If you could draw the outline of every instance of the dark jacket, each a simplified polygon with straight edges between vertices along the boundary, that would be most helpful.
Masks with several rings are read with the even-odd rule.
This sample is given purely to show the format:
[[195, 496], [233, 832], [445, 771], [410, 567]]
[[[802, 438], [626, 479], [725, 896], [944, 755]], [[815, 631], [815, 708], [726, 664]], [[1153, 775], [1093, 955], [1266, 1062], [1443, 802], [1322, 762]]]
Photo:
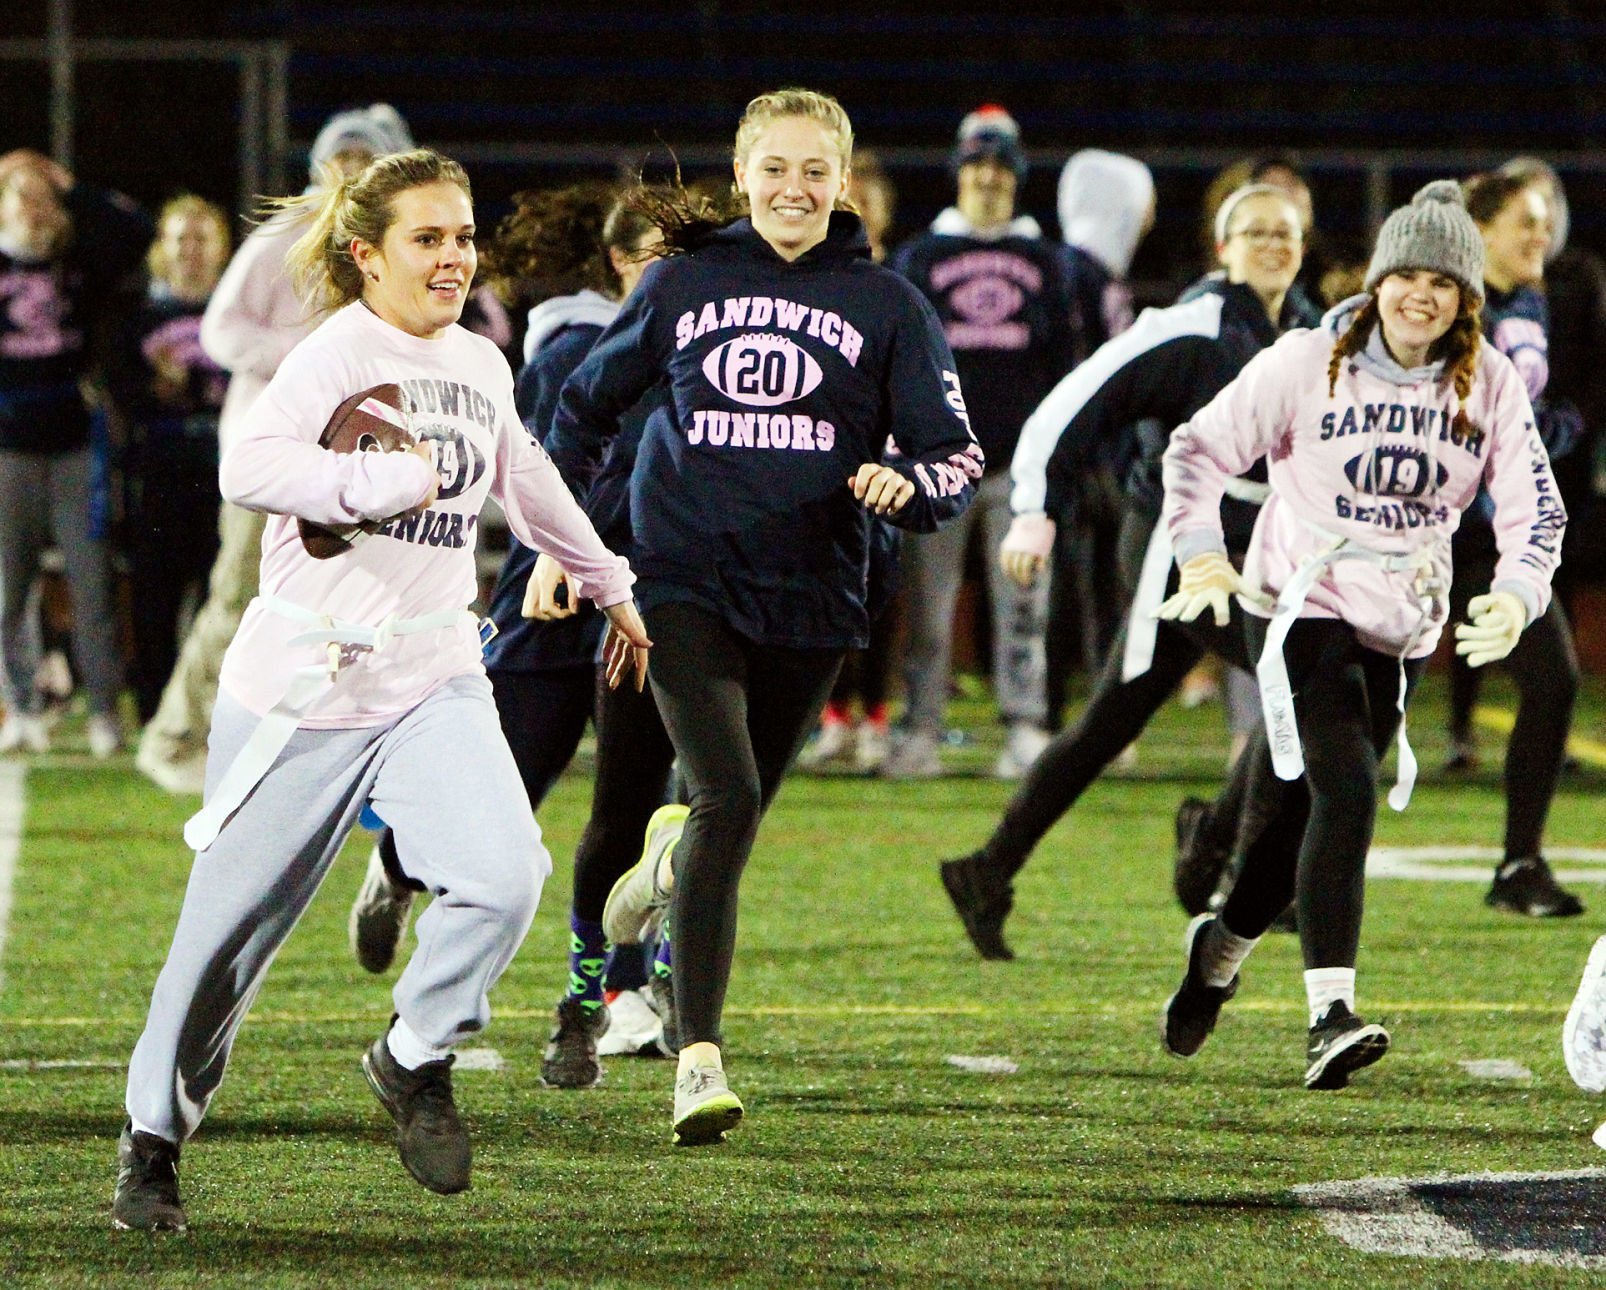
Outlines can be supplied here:
[[904, 279], [872, 262], [858, 217], [836, 211], [824, 241], [791, 263], [782, 259], [744, 218], [709, 236], [689, 252], [656, 261], [562, 391], [547, 448], [561, 470], [583, 492], [589, 489], [619, 416], [660, 381], [663, 399], [650, 411], [630, 489], [638, 595], [645, 610], [673, 600], [701, 604], [756, 643], [803, 648], [862, 647], [868, 638], [865, 593], [869, 517], [847, 484], [862, 464], [881, 460], [889, 438], [901, 455], [894, 467], [916, 484], [913, 498], [891, 521], [910, 531], [932, 531], [968, 506], [984, 461], [968, 423], [951, 354], [931, 306]]

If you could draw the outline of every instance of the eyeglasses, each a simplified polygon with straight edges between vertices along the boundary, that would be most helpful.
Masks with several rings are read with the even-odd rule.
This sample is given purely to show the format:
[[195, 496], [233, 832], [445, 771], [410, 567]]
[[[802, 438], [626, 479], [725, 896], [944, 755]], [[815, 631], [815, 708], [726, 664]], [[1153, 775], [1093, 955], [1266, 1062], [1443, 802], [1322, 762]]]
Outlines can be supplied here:
[[1253, 247], [1262, 248], [1270, 246], [1290, 246], [1301, 240], [1299, 234], [1286, 228], [1269, 229], [1260, 227], [1251, 227], [1230, 233], [1228, 238], [1242, 237]]

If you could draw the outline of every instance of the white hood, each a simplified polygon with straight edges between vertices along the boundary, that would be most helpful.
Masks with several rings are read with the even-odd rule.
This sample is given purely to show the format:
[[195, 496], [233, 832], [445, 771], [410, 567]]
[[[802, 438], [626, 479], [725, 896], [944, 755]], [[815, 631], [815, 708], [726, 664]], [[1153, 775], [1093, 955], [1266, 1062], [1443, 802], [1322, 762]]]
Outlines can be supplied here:
[[620, 303], [609, 299], [594, 290], [586, 289], [578, 293], [550, 298], [536, 305], [529, 311], [523, 349], [525, 363], [530, 362], [536, 352], [545, 341], [562, 328], [575, 325], [608, 326], [619, 313]]
[[1117, 279], [1125, 279], [1142, 233], [1144, 222], [1154, 195], [1154, 184], [1148, 167], [1133, 157], [1089, 148], [1073, 155], [1062, 171], [1058, 191], [1058, 208], [1064, 242], [1090, 254]]

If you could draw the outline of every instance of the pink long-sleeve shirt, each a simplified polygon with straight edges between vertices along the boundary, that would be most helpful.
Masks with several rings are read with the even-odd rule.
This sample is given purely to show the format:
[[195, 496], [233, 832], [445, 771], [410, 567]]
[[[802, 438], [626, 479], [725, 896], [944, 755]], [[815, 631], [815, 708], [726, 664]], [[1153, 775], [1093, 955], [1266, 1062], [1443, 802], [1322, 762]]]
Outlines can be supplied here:
[[[1328, 394], [1328, 367], [1341, 314], [1327, 326], [1290, 333], [1254, 358], [1231, 384], [1172, 435], [1164, 460], [1164, 514], [1179, 565], [1206, 551], [1224, 551], [1219, 509], [1226, 482], [1264, 454], [1272, 493], [1261, 511], [1245, 561], [1245, 581], [1275, 596], [1300, 566], [1342, 538], [1371, 551], [1395, 555], [1429, 552], [1447, 583], [1450, 537], [1484, 481], [1496, 505], [1495, 533], [1500, 554], [1492, 587], [1518, 595], [1533, 621], [1547, 607], [1566, 516], [1521, 378], [1507, 357], [1484, 344], [1465, 413], [1481, 437], [1467, 437], [1452, 429], [1458, 402], [1451, 382], [1439, 379], [1438, 366], [1405, 371], [1388, 359], [1375, 332], [1367, 349], [1344, 360], [1333, 395]], [[1300, 616], [1342, 619], [1368, 647], [1397, 654], [1423, 624], [1414, 572], [1357, 560], [1328, 567], [1306, 599]], [[1431, 654], [1442, 630], [1442, 621], [1421, 632], [1408, 652], [1412, 658]], [[1243, 609], [1265, 616], [1265, 611], [1240, 599]]]
[[[494, 344], [455, 325], [435, 339], [417, 338], [380, 320], [359, 302], [336, 313], [287, 356], [224, 452], [219, 477], [226, 500], [270, 515], [262, 543], [261, 593], [342, 621], [376, 627], [391, 615], [403, 620], [468, 606], [477, 593], [474, 553], [479, 515], [488, 492], [502, 503], [517, 539], [550, 555], [578, 580], [582, 594], [605, 606], [628, 600], [634, 577], [625, 559], [608, 552], [543, 450], [530, 438], [515, 414], [511, 370]], [[405, 712], [453, 676], [482, 671], [478, 634], [466, 613], [456, 625], [397, 637], [376, 653], [358, 653], [338, 687], [301, 722], [311, 728], [379, 725]], [[336, 525], [386, 519], [421, 503], [430, 483], [430, 466], [414, 453], [338, 454], [318, 444], [333, 409], [359, 390], [394, 381], [412, 402], [412, 430], [436, 444], [440, 494], [423, 514], [396, 520], [331, 560], [314, 560], [301, 545], [295, 517]], [[319, 662], [326, 650], [318, 644], [291, 648], [287, 641], [308, 628], [257, 599], [248, 609], [224, 660], [219, 685], [248, 709], [262, 715], [283, 695], [293, 670]]]

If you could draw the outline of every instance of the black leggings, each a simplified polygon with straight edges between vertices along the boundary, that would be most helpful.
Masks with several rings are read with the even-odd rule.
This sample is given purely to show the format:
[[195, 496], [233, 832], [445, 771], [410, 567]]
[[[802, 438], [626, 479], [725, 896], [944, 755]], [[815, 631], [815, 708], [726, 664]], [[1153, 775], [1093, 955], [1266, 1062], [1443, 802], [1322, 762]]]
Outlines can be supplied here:
[[690, 813], [675, 855], [675, 880], [671, 914], [675, 951], [674, 991], [682, 1044], [721, 1042], [721, 1017], [735, 945], [738, 882], [753, 846], [759, 822], [777, 792], [785, 772], [815, 724], [840, 667], [842, 650], [796, 650], [755, 644], [734, 632], [713, 612], [684, 602], [658, 606], [645, 616], [652, 640], [651, 686], [686, 782]]
[[[1306, 969], [1355, 966], [1364, 899], [1364, 865], [1376, 822], [1378, 761], [1398, 727], [1399, 660], [1360, 645], [1351, 626], [1335, 619], [1301, 618], [1295, 622], [1283, 647], [1305, 762], [1304, 777], [1287, 783], [1276, 778], [1265, 742], [1259, 741], [1243, 755], [1253, 759], [1247, 793], [1253, 801], [1282, 801], [1279, 809], [1247, 850], [1241, 872], [1222, 912], [1222, 923], [1233, 933], [1249, 939], [1260, 936], [1296, 897], [1298, 922]], [[1245, 622], [1251, 650], [1257, 658], [1266, 636], [1268, 621], [1251, 617]], [[1414, 688], [1427, 660], [1406, 662], [1407, 683]]]
[[[1025, 865], [1034, 847], [1116, 757], [1136, 738], [1208, 648], [1239, 668], [1249, 667], [1242, 630], [1235, 621], [1219, 629], [1208, 614], [1192, 624], [1158, 623], [1153, 659], [1147, 671], [1128, 682], [1121, 678], [1128, 623], [1123, 619], [1091, 697], [1076, 724], [1055, 736], [1027, 773], [983, 851], [983, 865], [999, 880], [1008, 881]], [[1156, 521], [1129, 506], [1122, 520], [1121, 567], [1138, 569]], [[1173, 567], [1167, 591], [1175, 591], [1178, 574]]]
[[[1552, 599], [1546, 613], [1527, 626], [1511, 654], [1501, 663], [1518, 690], [1517, 716], [1507, 744], [1504, 769], [1506, 803], [1505, 858], [1512, 859], [1540, 854], [1544, 828], [1565, 758], [1566, 743], [1579, 684], [1579, 666], [1570, 625], [1559, 600]], [[1458, 532], [1451, 600], [1451, 620], [1465, 621], [1467, 602], [1487, 590], [1495, 569], [1497, 554], [1476, 535], [1463, 544]], [[1461, 744], [1469, 741], [1472, 714], [1483, 670], [1470, 668], [1461, 656], [1451, 656], [1451, 734]]]

